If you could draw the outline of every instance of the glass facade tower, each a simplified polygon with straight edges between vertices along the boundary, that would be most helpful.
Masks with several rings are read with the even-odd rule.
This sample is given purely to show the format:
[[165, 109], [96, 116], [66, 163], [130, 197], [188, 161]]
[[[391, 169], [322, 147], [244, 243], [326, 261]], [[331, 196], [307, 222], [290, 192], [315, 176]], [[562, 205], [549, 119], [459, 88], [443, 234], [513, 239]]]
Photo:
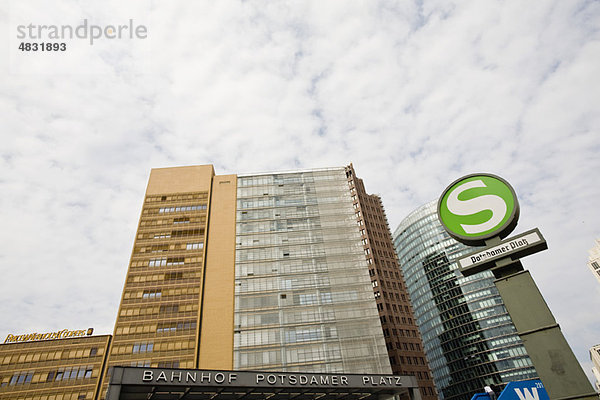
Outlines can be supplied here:
[[459, 272], [455, 261], [474, 250], [450, 238], [439, 222], [436, 211], [436, 202], [431, 202], [419, 208], [403, 220], [394, 232], [394, 246], [399, 258], [424, 344], [427, 356], [440, 397], [444, 399], [470, 399], [474, 393], [481, 392], [484, 386], [534, 378], [537, 374], [514, 327], [495, 286], [493, 274], [487, 271], [465, 278]]
[[339, 168], [272, 174], [238, 175], [236, 230], [234, 360], [234, 370], [292, 371], [334, 373], [391, 373], [391, 369], [359, 232], [344, 168]]

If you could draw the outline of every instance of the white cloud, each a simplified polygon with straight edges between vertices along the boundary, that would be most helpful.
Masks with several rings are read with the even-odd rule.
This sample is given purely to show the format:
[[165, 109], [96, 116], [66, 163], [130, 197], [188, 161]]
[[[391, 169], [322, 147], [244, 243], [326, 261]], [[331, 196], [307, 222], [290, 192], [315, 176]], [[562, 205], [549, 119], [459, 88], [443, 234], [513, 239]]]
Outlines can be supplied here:
[[[597, 341], [599, 317], [587, 311], [599, 308], [598, 286], [585, 266], [587, 250], [600, 235], [600, 215], [597, 211], [600, 142], [598, 105], [600, 101], [598, 17], [600, 6], [597, 2], [540, 1], [524, 5], [517, 1], [427, 2], [311, 2], [289, 3], [257, 2], [120, 2], [84, 3], [65, 0], [53, 3], [10, 2], [11, 10], [1, 18], [9, 33], [11, 62], [2, 64], [0, 107], [1, 113], [0, 185], [3, 195], [0, 263], [4, 283], [0, 299], [0, 334], [94, 324], [99, 332], [111, 332], [149, 170], [153, 167], [213, 163], [218, 173], [238, 173], [353, 164], [370, 192], [381, 194], [393, 229], [411, 210], [438, 196], [446, 185], [466, 172], [494, 171], [512, 182], [522, 199], [522, 230], [539, 225], [551, 249], [526, 261], [581, 362], [588, 362], [587, 349]], [[81, 41], [69, 41], [69, 50], [61, 54], [22, 53], [15, 50], [15, 23], [80, 23], [83, 17], [96, 24], [123, 23], [131, 19], [148, 27], [147, 40], [100, 41], [92, 47]]]

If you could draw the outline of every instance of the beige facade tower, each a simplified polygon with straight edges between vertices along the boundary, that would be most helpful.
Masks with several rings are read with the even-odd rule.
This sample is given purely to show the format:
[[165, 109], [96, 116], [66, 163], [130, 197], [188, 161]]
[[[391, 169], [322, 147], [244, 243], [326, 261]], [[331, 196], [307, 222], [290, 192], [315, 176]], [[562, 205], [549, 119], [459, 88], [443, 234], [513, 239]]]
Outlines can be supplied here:
[[[233, 348], [233, 274], [235, 251], [235, 216], [236, 176], [215, 176], [213, 167], [209, 165], [156, 169], [152, 170], [149, 181], [116, 323], [108, 361], [108, 375], [112, 366], [134, 366], [178, 368], [231, 369]], [[105, 378], [103, 387], [108, 386]]]

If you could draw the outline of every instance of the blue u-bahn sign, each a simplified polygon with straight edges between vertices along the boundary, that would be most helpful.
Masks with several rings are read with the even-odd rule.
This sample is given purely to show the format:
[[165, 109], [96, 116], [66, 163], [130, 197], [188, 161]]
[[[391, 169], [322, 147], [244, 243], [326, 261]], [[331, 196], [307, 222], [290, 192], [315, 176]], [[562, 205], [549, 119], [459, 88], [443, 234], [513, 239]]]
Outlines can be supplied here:
[[540, 380], [527, 380], [529, 381], [510, 382], [501, 393], [498, 400], [550, 400], [549, 396]]
[[[528, 381], [510, 382], [500, 394], [497, 400], [550, 400], [550, 399], [541, 381], [539, 380], [526, 380]], [[490, 395], [486, 393], [480, 393], [474, 395], [471, 400], [487, 400], [491, 399]]]

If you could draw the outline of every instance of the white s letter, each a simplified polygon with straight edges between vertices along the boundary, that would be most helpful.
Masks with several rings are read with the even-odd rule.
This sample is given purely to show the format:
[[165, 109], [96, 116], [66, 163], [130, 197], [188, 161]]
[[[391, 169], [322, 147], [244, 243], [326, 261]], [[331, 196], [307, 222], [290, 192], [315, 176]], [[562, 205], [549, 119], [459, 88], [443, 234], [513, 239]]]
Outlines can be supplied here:
[[480, 180], [475, 180], [461, 185], [456, 188], [448, 195], [447, 206], [449, 211], [453, 214], [463, 216], [472, 215], [485, 210], [490, 210], [492, 214], [491, 218], [487, 221], [480, 224], [469, 225], [467, 224], [460, 224], [467, 234], [476, 234], [486, 231], [495, 227], [501, 222], [505, 215], [507, 210], [507, 206], [505, 202], [501, 197], [494, 195], [484, 195], [468, 200], [459, 200], [458, 197], [462, 192], [472, 188], [483, 187], [488, 187]]

